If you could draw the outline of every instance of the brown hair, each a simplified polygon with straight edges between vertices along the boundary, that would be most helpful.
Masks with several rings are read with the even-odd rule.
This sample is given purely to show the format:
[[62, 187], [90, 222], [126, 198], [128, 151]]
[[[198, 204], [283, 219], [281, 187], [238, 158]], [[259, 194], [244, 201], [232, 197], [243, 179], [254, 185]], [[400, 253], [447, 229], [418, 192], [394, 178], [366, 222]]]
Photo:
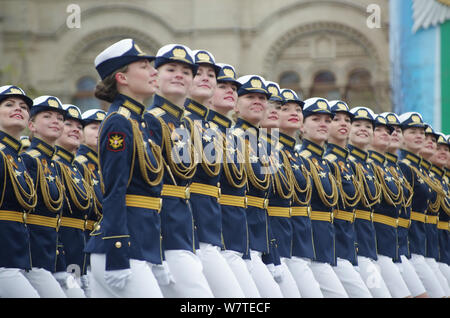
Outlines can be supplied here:
[[115, 71], [97, 84], [95, 90], [95, 97], [101, 100], [103, 100], [112, 103], [118, 93], [116, 84], [115, 75], [119, 72], [125, 73], [128, 69], [128, 65], [125, 65]]

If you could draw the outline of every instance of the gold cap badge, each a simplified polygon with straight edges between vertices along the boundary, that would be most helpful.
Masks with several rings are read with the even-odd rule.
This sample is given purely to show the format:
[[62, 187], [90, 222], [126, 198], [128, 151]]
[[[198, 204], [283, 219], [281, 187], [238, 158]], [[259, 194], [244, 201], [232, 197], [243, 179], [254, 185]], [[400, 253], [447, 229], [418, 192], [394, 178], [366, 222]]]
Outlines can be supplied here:
[[362, 109], [358, 111], [358, 116], [367, 118], [368, 116], [368, 112], [365, 110]]
[[294, 99], [294, 94], [293, 96], [292, 92], [286, 91], [288, 92], [284, 92], [283, 95], [286, 99]]
[[197, 56], [198, 60], [201, 62], [211, 62], [210, 57], [208, 54], [204, 53], [199, 53]]
[[77, 115], [79, 115], [77, 110], [73, 108], [70, 108], [68, 111], [71, 116], [76, 118], [80, 117]]
[[347, 110], [347, 107], [342, 103], [338, 103], [337, 105], [339, 110]]
[[254, 88], [261, 88], [262, 86], [262, 82], [258, 79], [255, 79], [251, 80], [251, 86]]
[[50, 99], [49, 98], [48, 103], [49, 106], [58, 108], [59, 104], [55, 99]]
[[276, 87], [274, 86], [270, 86], [268, 89], [269, 92], [273, 95], [278, 96], [278, 91]]
[[180, 48], [177, 48], [172, 51], [174, 57], [181, 58], [185, 58], [186, 54], [186, 51], [184, 49]]
[[226, 76], [233, 78], [235, 77], [235, 74], [233, 70], [228, 68], [225, 68], [223, 71]]
[[421, 123], [421, 120], [419, 116], [417, 115], [412, 115], [411, 118], [412, 122], [415, 123]]
[[318, 108], [322, 110], [326, 110], [327, 108], [327, 103], [323, 101], [318, 101], [317, 104]]
[[18, 90], [20, 89], [15, 88], [11, 88], [8, 94], [18, 94], [23, 95], [22, 91]]
[[387, 120], [388, 118], [388, 122], [392, 123], [396, 123], [397, 121], [395, 116], [393, 115], [388, 115]]

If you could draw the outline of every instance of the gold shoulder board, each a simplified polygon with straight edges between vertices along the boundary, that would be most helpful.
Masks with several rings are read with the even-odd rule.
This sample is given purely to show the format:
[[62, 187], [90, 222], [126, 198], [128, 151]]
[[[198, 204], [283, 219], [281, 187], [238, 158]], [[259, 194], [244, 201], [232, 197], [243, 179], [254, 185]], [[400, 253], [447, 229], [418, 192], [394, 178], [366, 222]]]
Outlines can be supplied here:
[[406, 165], [410, 165], [411, 163], [411, 161], [405, 158], [400, 161], [406, 164]]
[[75, 160], [80, 163], [83, 164], [89, 160], [83, 155], [80, 155], [76, 157]]
[[27, 153], [27, 154], [34, 158], [38, 157], [40, 156], [40, 152], [38, 150], [34, 149], [31, 150], [25, 152]]
[[308, 150], [302, 150], [304, 151], [300, 152], [300, 156], [304, 157], [305, 158], [309, 158], [311, 156], [311, 152]]
[[127, 118], [128, 119], [129, 119], [131, 114], [130, 110], [126, 109], [128, 108], [123, 107], [119, 107], [118, 112], [121, 115]]
[[150, 109], [152, 110], [147, 111], [155, 117], [160, 117], [166, 113], [165, 110], [162, 109], [158, 107], [154, 108]]
[[331, 162], [334, 162], [337, 158], [337, 156], [333, 154], [329, 153], [331, 154], [326, 155], [325, 158], [326, 159]]
[[244, 131], [240, 128], [235, 128], [237, 129], [233, 129], [232, 133], [233, 135], [238, 137], [242, 135]]

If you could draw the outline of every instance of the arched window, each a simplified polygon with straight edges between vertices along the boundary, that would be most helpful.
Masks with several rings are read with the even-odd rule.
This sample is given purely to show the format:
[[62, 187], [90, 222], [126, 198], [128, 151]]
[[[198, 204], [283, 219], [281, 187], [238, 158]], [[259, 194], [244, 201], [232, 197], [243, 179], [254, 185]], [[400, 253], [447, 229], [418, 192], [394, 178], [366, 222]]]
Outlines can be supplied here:
[[293, 71], [288, 71], [281, 74], [278, 83], [282, 89], [291, 89], [295, 91], [300, 99], [302, 99], [303, 95], [301, 91], [300, 84], [300, 79], [299, 74]]
[[77, 91], [72, 100], [72, 103], [80, 108], [81, 111], [83, 112], [90, 109], [98, 108], [102, 108], [102, 102], [96, 98], [95, 99], [94, 93], [96, 85], [96, 80], [88, 76], [86, 76], [79, 79], [77, 83]]
[[335, 76], [332, 72], [328, 71], [320, 71], [314, 76], [313, 86], [311, 90], [311, 97], [321, 97], [329, 100], [333, 100], [340, 99], [340, 93], [336, 85], [336, 80]]
[[374, 90], [371, 84], [371, 76], [370, 72], [364, 69], [356, 69], [349, 73], [348, 82], [345, 93], [345, 99], [349, 105], [356, 106], [365, 106], [371, 108], [375, 106], [375, 102]]

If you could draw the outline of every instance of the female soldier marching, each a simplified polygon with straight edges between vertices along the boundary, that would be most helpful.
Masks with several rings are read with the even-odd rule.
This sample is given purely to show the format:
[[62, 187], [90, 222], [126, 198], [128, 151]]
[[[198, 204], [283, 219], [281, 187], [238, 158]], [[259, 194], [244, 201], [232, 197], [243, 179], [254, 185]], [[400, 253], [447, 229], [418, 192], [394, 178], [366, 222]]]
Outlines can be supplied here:
[[163, 169], [160, 148], [149, 140], [149, 136], [143, 118], [145, 110], [144, 101], [155, 93], [157, 72], [150, 64], [154, 57], [146, 55], [132, 39], [124, 39], [113, 44], [100, 53], [95, 60], [96, 68], [102, 80], [96, 87], [96, 97], [111, 103], [106, 117], [102, 122], [99, 134], [99, 158], [100, 170], [104, 183], [104, 192], [102, 206], [102, 220], [91, 235], [86, 251], [91, 254], [92, 292], [94, 297], [163, 297], [153, 272], [158, 274], [157, 279], [167, 280], [168, 274], [161, 265], [164, 257], [161, 242], [160, 216], [161, 202], [160, 196]]
[[289, 159], [293, 175], [293, 181], [294, 191], [291, 205], [292, 243], [292, 257], [285, 261], [295, 280], [302, 298], [323, 298], [323, 295], [311, 269], [310, 265], [315, 256], [313, 241], [311, 221], [309, 217], [310, 213], [310, 208], [309, 208], [312, 190], [311, 184], [312, 180], [310, 173], [307, 169], [307, 165], [313, 164], [308, 159], [301, 157], [294, 148], [296, 144], [296, 136], [301, 130], [303, 122], [303, 116], [302, 109], [304, 104], [292, 90], [287, 89], [283, 89], [281, 93], [283, 97], [283, 101], [280, 112], [280, 142], [283, 146], [282, 150]]
[[329, 135], [329, 126], [334, 115], [331, 111], [327, 100], [320, 98], [311, 98], [306, 100], [303, 110], [303, 140], [300, 155], [312, 162], [307, 167], [311, 174], [312, 178], [312, 191], [310, 205], [310, 215], [312, 226], [315, 257], [311, 264], [311, 268], [317, 281], [320, 285], [324, 297], [332, 297], [347, 298], [348, 296], [344, 288], [332, 268], [336, 264], [335, 243], [335, 232], [333, 222], [333, 211], [337, 204], [339, 192], [335, 179], [332, 174], [328, 162], [323, 158], [325, 150], [324, 147]]
[[87, 277], [87, 271], [88, 257], [84, 250], [86, 243], [85, 231], [87, 218], [92, 208], [92, 188], [88, 181], [84, 177], [81, 169], [79, 165], [75, 160], [76, 151], [80, 144], [82, 139], [82, 131], [83, 125], [79, 108], [74, 105], [67, 104], [62, 106], [66, 109], [66, 114], [62, 134], [56, 141], [55, 161], [65, 190], [63, 209], [59, 232], [60, 238], [60, 242], [64, 250], [63, 255], [59, 255], [58, 259], [56, 276], [62, 285], [66, 293], [70, 297], [82, 297], [76, 293], [79, 288], [71, 288], [72, 286], [65, 281], [64, 275], [68, 272], [74, 272], [81, 281], [82, 288], [88, 288]]
[[[203, 272], [206, 277], [215, 297], [224, 298], [229, 297], [240, 298], [245, 297], [237, 280], [220, 251], [223, 247], [222, 226], [222, 216], [220, 206], [220, 178], [222, 170], [223, 145], [222, 136], [216, 125], [208, 122], [209, 107], [209, 100], [213, 97], [217, 84], [217, 78], [220, 68], [215, 62], [213, 55], [209, 52], [204, 50], [197, 50], [193, 52], [195, 62], [198, 66], [189, 95], [185, 102], [186, 118], [193, 122], [194, 138], [194, 145], [199, 161], [196, 172], [192, 179], [190, 187], [191, 196], [190, 201], [200, 248], [197, 252], [203, 264]], [[222, 275], [217, 275], [218, 270]]]
[[83, 142], [78, 149], [75, 160], [86, 168], [83, 174], [86, 180], [90, 180], [92, 186], [94, 190], [93, 212], [88, 216], [86, 236], [87, 240], [89, 239], [89, 235], [100, 219], [102, 210], [102, 201], [104, 190], [103, 178], [100, 173], [100, 169], [97, 152], [98, 146], [98, 140], [99, 128], [102, 121], [106, 117], [106, 112], [100, 109], [92, 109], [82, 113], [82, 119], [84, 123], [83, 132]]
[[208, 114], [208, 119], [209, 125], [216, 125], [223, 135], [223, 157], [222, 172], [220, 176], [221, 195], [219, 203], [221, 207], [223, 247], [222, 253], [236, 277], [246, 298], [259, 298], [260, 295], [246, 264], [245, 260], [241, 257], [248, 252], [248, 232], [246, 214], [245, 210], [246, 206], [246, 195], [247, 177], [243, 162], [244, 144], [240, 138], [233, 133], [232, 122], [228, 117], [229, 112], [233, 110], [237, 101], [237, 94], [238, 88], [242, 85], [236, 79], [236, 73], [234, 67], [228, 64], [217, 64], [222, 66], [217, 78], [217, 87], [213, 96]]
[[27, 220], [30, 230], [31, 252], [33, 270], [26, 274], [42, 297], [65, 297], [63, 290], [52, 275], [56, 270], [58, 234], [63, 205], [64, 189], [57, 171], [56, 164], [52, 158], [55, 152], [55, 142], [61, 136], [66, 112], [58, 98], [51, 96], [42, 96], [35, 99], [31, 112], [31, 117], [29, 123], [29, 128], [32, 134], [31, 142], [26, 152], [21, 155], [36, 186], [38, 199], [36, 207]]
[[353, 115], [349, 138], [348, 148], [350, 153], [349, 158], [354, 165], [356, 179], [359, 184], [361, 191], [361, 198], [355, 208], [355, 219], [354, 223], [356, 236], [358, 269], [360, 274], [373, 297], [378, 298], [390, 298], [391, 296], [387, 287], [375, 263], [377, 259], [376, 248], [376, 236], [373, 221], [373, 206], [379, 201], [381, 194], [381, 190], [372, 167], [368, 161], [368, 155], [367, 151], [373, 137], [373, 116], [372, 111], [364, 107], [356, 107], [349, 110]]
[[31, 269], [31, 262], [29, 232], [26, 223], [27, 214], [36, 206], [37, 200], [33, 182], [26, 170], [25, 166], [19, 155], [21, 144], [19, 139], [21, 133], [26, 127], [29, 117], [29, 112], [34, 102], [19, 87], [12, 85], [0, 86], [0, 180], [3, 180], [1, 187], [2, 195], [0, 201], [0, 234], [1, 238], [0, 259], [0, 297], [17, 297], [36, 298], [40, 296], [21, 271]]
[[426, 251], [426, 235], [425, 231], [426, 217], [426, 211], [433, 194], [431, 189], [434, 185], [427, 174], [421, 166], [422, 159], [419, 153], [425, 142], [425, 125], [420, 114], [413, 112], [403, 113], [399, 118], [403, 134], [403, 145], [399, 157], [400, 160], [399, 165], [405, 179], [411, 187], [412, 194], [411, 211], [410, 215], [411, 221], [408, 233], [408, 237], [410, 245], [411, 261], [427, 292], [430, 297], [437, 298], [446, 296], [444, 292], [432, 270], [425, 261]]
[[412, 198], [412, 191], [411, 186], [406, 180], [398, 163], [398, 151], [403, 143], [403, 135], [398, 116], [394, 113], [383, 113], [379, 115], [384, 117], [389, 125], [393, 128], [390, 138], [390, 142], [385, 154], [386, 158], [386, 167], [391, 171], [392, 175], [400, 180], [403, 190], [403, 196], [401, 206], [399, 213], [397, 231], [398, 253], [400, 260], [396, 265], [400, 268], [400, 272], [412, 296], [419, 298], [427, 298], [428, 296], [424, 287], [412, 264], [409, 262], [410, 256], [409, 247], [408, 232], [410, 224], [410, 210]]
[[202, 264], [196, 252], [198, 244], [192, 211], [189, 200], [190, 196], [190, 184], [197, 168], [194, 156], [193, 139], [193, 130], [189, 122], [184, 115], [184, 104], [198, 67], [195, 63], [192, 52], [188, 47], [177, 44], [169, 44], [157, 51], [155, 66], [159, 72], [157, 93], [154, 98], [153, 104], [144, 116], [151, 140], [162, 148], [164, 168], [163, 187], [161, 192], [163, 203], [161, 213], [162, 245], [164, 250], [166, 263], [174, 278], [161, 286], [162, 291], [165, 297], [214, 297], [202, 270]]
[[339, 191], [339, 197], [337, 208], [334, 213], [334, 221], [336, 245], [335, 247], [337, 260], [336, 264], [333, 268], [347, 292], [350, 298], [373, 298], [363, 281], [360, 274], [354, 269], [357, 264], [356, 241], [356, 235], [354, 227], [355, 211], [355, 207], [361, 198], [361, 191], [355, 175], [353, 162], [349, 160], [349, 152], [347, 148], [347, 142], [350, 131], [351, 124], [351, 120], [353, 116], [345, 102], [337, 100], [329, 103], [334, 116], [330, 128], [330, 134], [328, 140], [326, 154], [325, 158], [330, 162], [330, 166], [336, 179]]
[[290, 206], [294, 190], [293, 175], [292, 169], [287, 155], [281, 151], [282, 145], [279, 141], [280, 111], [284, 100], [278, 84], [274, 82], [266, 81], [267, 90], [271, 93], [268, 103], [268, 107], [265, 115], [260, 124], [266, 131], [261, 132], [262, 139], [267, 143], [270, 150], [270, 165], [273, 180], [272, 184], [272, 188], [268, 195], [269, 204], [267, 209], [268, 213], [268, 220], [273, 239], [276, 243], [276, 252], [279, 257], [279, 261], [269, 256], [269, 262], [268, 266], [279, 286], [285, 298], [299, 298], [301, 295], [294, 279], [286, 263], [292, 256], [292, 250], [293, 230], [291, 222], [291, 210]]
[[267, 107], [267, 101], [271, 94], [267, 91], [264, 79], [256, 75], [246, 75], [238, 79], [241, 85], [238, 91], [238, 99], [235, 109], [238, 116], [237, 122], [233, 128], [233, 133], [244, 140], [244, 156], [243, 160], [248, 179], [247, 204], [246, 212], [249, 235], [249, 250], [246, 256], [250, 265], [252, 276], [262, 297], [283, 297], [280, 288], [263, 262], [262, 256], [271, 253], [269, 257], [276, 261], [274, 241], [270, 241], [271, 237], [271, 232], [267, 218], [268, 201], [267, 197], [270, 190], [272, 177], [268, 158], [270, 154], [267, 149], [268, 143], [261, 138], [259, 128], [260, 123], [264, 117]]
[[380, 201], [373, 206], [373, 221], [376, 234], [377, 260], [381, 274], [393, 298], [411, 297], [411, 293], [403, 279], [398, 268], [393, 262], [399, 262], [397, 233], [398, 221], [403, 201], [403, 187], [398, 177], [389, 169], [385, 165], [386, 159], [385, 154], [390, 142], [390, 135], [394, 128], [387, 123], [386, 119], [379, 115], [374, 118], [374, 137], [370, 145], [369, 156], [372, 166], [381, 189]]

